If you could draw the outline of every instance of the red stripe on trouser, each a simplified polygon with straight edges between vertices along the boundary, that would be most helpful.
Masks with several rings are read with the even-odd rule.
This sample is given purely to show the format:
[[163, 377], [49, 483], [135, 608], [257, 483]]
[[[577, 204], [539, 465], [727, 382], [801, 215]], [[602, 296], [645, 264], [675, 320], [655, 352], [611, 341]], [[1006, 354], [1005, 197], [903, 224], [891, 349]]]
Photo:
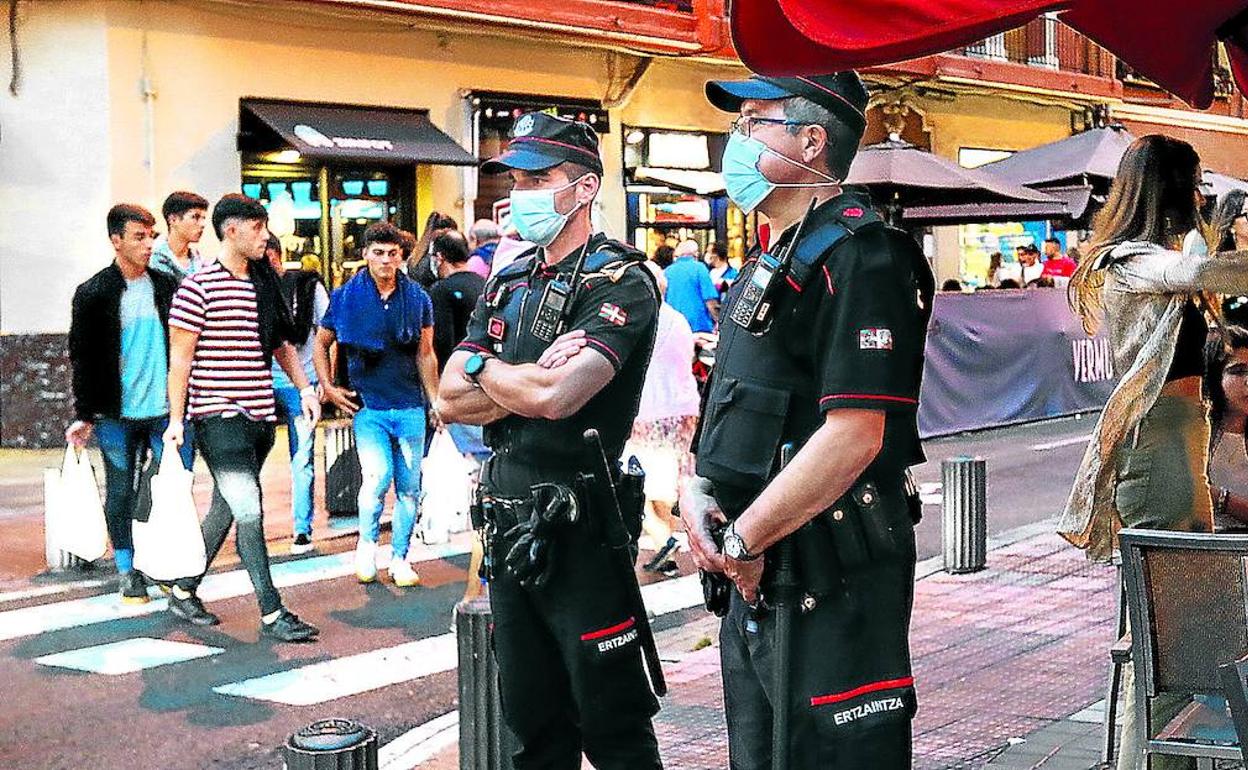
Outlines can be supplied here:
[[629, 619], [619, 624], [603, 629], [583, 634], [580, 637], [582, 641], [588, 641], [612, 635], [626, 630], [632, 627], [635, 623], [635, 618], [631, 617]]
[[866, 694], [879, 691], [913, 686], [914, 682], [913, 676], [898, 679], [886, 680], [865, 685], [845, 692], [811, 697], [811, 706], [827, 705], [844, 701]]
[[820, 400], [820, 405], [828, 401], [837, 399], [850, 400], [875, 400], [890, 401], [911, 404], [918, 404], [917, 400], [911, 398], [888, 395], [874, 394], [833, 394], [824, 396]]

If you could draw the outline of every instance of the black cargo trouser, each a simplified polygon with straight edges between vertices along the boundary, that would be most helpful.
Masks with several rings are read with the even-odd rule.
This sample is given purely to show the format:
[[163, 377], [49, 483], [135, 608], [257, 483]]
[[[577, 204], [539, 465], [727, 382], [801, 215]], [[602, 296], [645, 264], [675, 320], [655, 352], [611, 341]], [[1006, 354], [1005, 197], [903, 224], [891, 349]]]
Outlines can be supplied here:
[[[902, 770], [911, 766], [911, 720], [917, 707], [909, 656], [908, 633], [912, 605], [915, 556], [913, 526], [900, 488], [880, 491], [878, 502], [868, 507], [839, 504], [840, 518], [818, 523], [834, 530], [837, 545], [826, 557], [842, 571], [841, 589], [817, 597], [810, 612], [794, 609], [790, 655], [791, 682], [789, 767], [795, 770]], [[774, 670], [779, 652], [775, 647], [775, 612], [751, 610], [735, 589], [719, 633], [731, 770], [764, 770], [771, 767]]]
[[598, 770], [656, 770], [662, 767], [651, 719], [659, 708], [644, 670], [636, 616], [626, 584], [618, 557], [601, 542], [591, 522], [596, 512], [590, 511], [579, 523], [565, 527], [556, 539], [553, 574], [546, 586], [524, 589], [507, 572], [503, 562], [513, 540], [504, 537], [507, 522], [500, 522], [491, 543], [495, 571], [489, 588], [493, 620], [493, 645], [498, 665], [503, 713], [521, 745], [514, 757], [515, 770], [579, 770], [582, 752]]

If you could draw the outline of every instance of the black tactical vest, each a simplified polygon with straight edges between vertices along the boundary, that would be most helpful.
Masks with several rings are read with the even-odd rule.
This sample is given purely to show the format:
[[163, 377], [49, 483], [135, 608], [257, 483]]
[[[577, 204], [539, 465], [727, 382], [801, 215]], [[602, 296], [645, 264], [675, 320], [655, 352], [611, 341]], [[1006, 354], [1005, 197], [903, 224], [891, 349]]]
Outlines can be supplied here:
[[[628, 371], [623, 371], [576, 414], [561, 420], [549, 420], [511, 415], [485, 427], [484, 440], [501, 462], [513, 461], [572, 469], [580, 468], [597, 457], [588, 452], [581, 436], [588, 427], [599, 430], [608, 455], [618, 457], [638, 409], [645, 366], [635, 367], [636, 361], [648, 362], [654, 340], [652, 331], [649, 339], [626, 364]], [[550, 343], [531, 334], [532, 322], [546, 284], [556, 278], [567, 282], [572, 276], [570, 259], [551, 267], [541, 264], [536, 251], [527, 253], [503, 269], [489, 282], [484, 295], [486, 304], [507, 331], [502, 340], [493, 343], [493, 352], [503, 361], [514, 364], [535, 362]], [[646, 258], [642, 253], [600, 235], [593, 238], [572, 298], [568, 317], [572, 317], [583, 300], [581, 290], [589, 281], [616, 278], [623, 270], [640, 270], [653, 285], [653, 278], [642, 266]]]
[[[824, 205], [836, 207], [829, 212], [817, 210], [818, 224], [808, 225], [792, 251], [791, 269], [769, 330], [757, 336], [729, 320], [744, 287], [753, 276], [757, 263], [751, 264], [733, 286], [721, 315], [721, 328], [715, 363], [707, 388], [697, 443], [697, 472], [720, 487], [733, 490], [748, 503], [778, 471], [780, 446], [791, 442], [799, 449], [825, 420], [820, 412], [817, 374], [806, 367], [793, 348], [808, 345], [811, 331], [793, 327], [794, 310], [801, 293], [810, 287], [824, 263], [835, 259], [835, 251], [858, 233], [889, 227], [874, 211], [849, 195]], [[932, 289], [929, 270], [917, 246], [908, 254], [896, 254], [898, 273], [912, 277], [925, 314], [930, 314]], [[871, 469], [881, 476], [901, 476], [905, 466], [890, 467], [886, 450]]]

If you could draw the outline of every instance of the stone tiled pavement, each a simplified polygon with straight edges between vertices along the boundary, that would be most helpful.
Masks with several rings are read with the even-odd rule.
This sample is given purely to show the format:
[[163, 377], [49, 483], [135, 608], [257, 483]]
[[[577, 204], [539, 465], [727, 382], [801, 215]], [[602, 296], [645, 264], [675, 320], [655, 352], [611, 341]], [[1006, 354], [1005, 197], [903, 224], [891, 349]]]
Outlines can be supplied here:
[[[1100, 726], [1089, 720], [1078, 722], [1067, 719], [1102, 698], [1114, 620], [1114, 575], [1111, 569], [1090, 563], [1053, 534], [1038, 534], [991, 551], [987, 570], [960, 577], [937, 572], [917, 581], [911, 646], [921, 709], [914, 724], [916, 770], [997, 767], [1073, 770], [1095, 765]], [[717, 648], [691, 649], [715, 637], [715, 621], [700, 618], [686, 627], [659, 634], [670, 690], [655, 723], [666, 767], [672, 770], [701, 770], [728, 766]], [[452, 747], [424, 766], [433, 770], [456, 768], [456, 750]]]

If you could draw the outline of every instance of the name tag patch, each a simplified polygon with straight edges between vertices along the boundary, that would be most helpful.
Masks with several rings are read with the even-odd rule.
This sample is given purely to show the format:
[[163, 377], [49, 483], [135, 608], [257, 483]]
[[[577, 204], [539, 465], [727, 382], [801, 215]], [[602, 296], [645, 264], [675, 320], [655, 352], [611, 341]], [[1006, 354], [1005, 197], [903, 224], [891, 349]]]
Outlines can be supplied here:
[[603, 303], [598, 312], [599, 317], [616, 326], [624, 326], [627, 321], [627, 312], [615, 304], [609, 303]]
[[599, 655], [605, 655], [625, 647], [637, 641], [640, 636], [634, 618], [630, 618], [625, 621], [610, 627], [581, 634], [581, 640], [592, 650]]
[[875, 714], [886, 712], [899, 711], [905, 709], [905, 703], [901, 697], [887, 697], [868, 702], [834, 713], [833, 720], [838, 726], [850, 723]]
[[861, 350], [893, 350], [893, 335], [890, 329], [884, 328], [869, 328], [860, 330], [859, 345]]

